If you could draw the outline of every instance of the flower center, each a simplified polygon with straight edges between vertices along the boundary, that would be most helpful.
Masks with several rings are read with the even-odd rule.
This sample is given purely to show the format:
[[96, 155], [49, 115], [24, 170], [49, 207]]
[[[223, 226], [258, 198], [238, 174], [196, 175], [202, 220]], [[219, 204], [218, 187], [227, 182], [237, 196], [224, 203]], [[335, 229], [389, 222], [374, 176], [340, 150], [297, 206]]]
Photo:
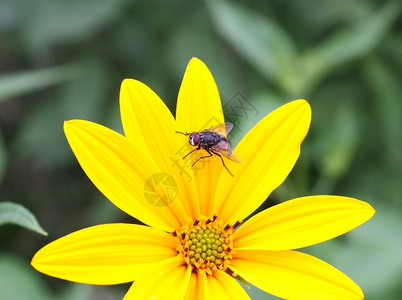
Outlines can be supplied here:
[[209, 219], [202, 217], [194, 222], [191, 226], [183, 226], [180, 232], [173, 233], [180, 241], [177, 251], [183, 255], [185, 261], [195, 269], [204, 269], [208, 274], [212, 274], [212, 270], [217, 270], [217, 269], [226, 271], [232, 257], [231, 252], [233, 248], [233, 237], [232, 237], [235, 227], [228, 225], [224, 226], [222, 221], [217, 221], [216, 217]]

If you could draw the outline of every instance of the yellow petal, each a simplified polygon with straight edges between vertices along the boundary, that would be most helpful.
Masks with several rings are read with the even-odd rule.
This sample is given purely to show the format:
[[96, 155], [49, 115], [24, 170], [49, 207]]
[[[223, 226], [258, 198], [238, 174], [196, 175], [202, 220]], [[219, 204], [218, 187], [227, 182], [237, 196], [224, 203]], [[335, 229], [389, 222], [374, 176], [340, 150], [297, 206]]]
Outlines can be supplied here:
[[232, 223], [245, 218], [261, 205], [271, 192], [283, 182], [293, 167], [300, 153], [300, 146], [309, 128], [311, 117], [311, 110], [309, 104], [304, 100], [295, 100], [278, 108], [263, 119], [243, 138], [234, 150], [243, 161], [239, 164], [232, 164], [230, 168], [235, 178], [222, 174], [218, 183], [215, 198], [215, 206], [214, 213], [225, 221]]
[[222, 271], [215, 271], [212, 276], [208, 276], [208, 284], [211, 296], [210, 299], [228, 300], [237, 299], [249, 300], [250, 298], [246, 292], [235, 279], [226, 273]]
[[324, 196], [313, 196], [294, 199], [269, 208], [259, 213], [250, 219], [237, 230], [234, 235], [234, 249], [274, 250], [282, 250], [295, 249], [308, 246], [331, 239], [347, 232], [360, 225], [372, 217], [375, 211], [368, 203], [351, 198], [338, 196]]
[[180, 166], [182, 162], [182, 156], [179, 150], [183, 143], [180, 135], [176, 133], [177, 129], [175, 119], [169, 110], [160, 98], [146, 85], [138, 81], [131, 79], [127, 79], [122, 82], [120, 94], [121, 117], [126, 137], [141, 148], [145, 153], [149, 153], [161, 171], [171, 175], [176, 179], [179, 205], [175, 211], [182, 223], [186, 223], [188, 216], [195, 218], [199, 215], [196, 187], [193, 180], [191, 171], [186, 175], [182, 170]]
[[154, 194], [164, 200], [162, 191], [157, 190], [157, 186], [148, 184], [150, 177], [161, 172], [154, 162], [128, 139], [109, 129], [95, 123], [79, 120], [66, 121], [64, 128], [66, 136], [71, 147], [81, 166], [87, 175], [95, 185], [108, 199], [125, 212], [153, 227], [168, 231], [181, 228], [180, 222], [176, 216], [175, 209], [178, 203], [172, 197], [172, 202], [157, 206], [148, 194], [144, 194], [145, 188], [147, 192], [154, 190]]
[[[204, 63], [197, 58], [193, 58], [188, 65], [179, 91], [176, 114], [176, 118], [178, 130], [182, 132], [198, 132], [219, 124], [224, 123], [224, 119], [218, 90], [215, 82], [210, 72]], [[191, 169], [191, 165], [199, 155], [209, 155], [203, 149], [195, 153], [185, 160], [187, 166], [186, 169], [189, 172], [194, 172], [196, 185], [198, 189], [201, 214], [210, 216], [213, 206], [213, 197], [217, 181], [223, 169], [221, 159], [216, 156], [200, 160]], [[190, 147], [188, 141], [188, 137], [182, 136], [181, 142], [182, 148], [182, 157], [195, 148]]]
[[235, 279], [226, 273], [220, 270], [214, 271], [212, 276], [207, 274], [202, 270], [197, 270], [197, 272], [193, 272], [192, 275], [185, 299], [186, 300], [200, 299], [207, 300], [216, 300], [214, 299], [224, 300], [241, 299], [248, 300], [250, 299], [248, 295], [242, 287], [237, 283]]
[[211, 300], [210, 295], [208, 284], [207, 276], [204, 270], [198, 270], [194, 272], [192, 272], [190, 281], [184, 300], [192, 300], [196, 299]]
[[197, 297], [202, 298], [200, 299], [205, 299], [205, 295], [202, 293], [202, 289], [200, 288], [199, 277], [195, 272], [192, 272], [191, 275], [190, 282], [184, 298], [184, 300], [190, 300], [197, 299]]
[[31, 263], [34, 268], [41, 272], [54, 277], [77, 282], [91, 284], [115, 284], [133, 281], [147, 270], [150, 264], [168, 259], [177, 255], [177, 241], [170, 235], [157, 229], [139, 225], [127, 224], [104, 224], [80, 230], [63, 237], [47, 245], [38, 251], [33, 258]]
[[342, 299], [363, 299], [363, 294], [360, 288], [347, 276], [335, 268], [319, 259], [303, 253], [295, 251], [269, 251], [239, 250], [233, 256], [232, 265], [230, 268], [247, 281], [259, 288], [269, 293], [282, 298], [289, 299], [321, 300]]
[[124, 298], [125, 300], [138, 299], [183, 299], [190, 282], [191, 274], [191, 266], [184, 266], [183, 257], [177, 256], [176, 257], [166, 260], [151, 267], [142, 277], [135, 281]]

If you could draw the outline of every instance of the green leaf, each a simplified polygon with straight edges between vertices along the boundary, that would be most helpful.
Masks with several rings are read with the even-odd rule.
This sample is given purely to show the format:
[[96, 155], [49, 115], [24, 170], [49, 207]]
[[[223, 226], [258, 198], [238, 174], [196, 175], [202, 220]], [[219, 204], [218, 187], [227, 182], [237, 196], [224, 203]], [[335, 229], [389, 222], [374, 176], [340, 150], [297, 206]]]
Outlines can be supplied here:
[[0, 103], [11, 98], [20, 96], [32, 92], [78, 77], [80, 73], [80, 68], [76, 65], [66, 65], [40, 70], [35, 70], [23, 71], [7, 74], [0, 74]]
[[324, 77], [333, 70], [334, 67], [351, 61], [367, 54], [380, 44], [386, 34], [389, 30], [392, 24], [400, 14], [401, 6], [395, 2], [389, 1], [382, 9], [370, 16], [348, 27], [329, 37], [329, 38], [306, 54], [303, 59], [304, 70], [309, 79], [306, 81], [310, 86], [314, 86]]
[[[105, 27], [109, 23], [118, 17], [123, 10], [123, 1], [119, 0], [112, 1], [106, 0], [95, 0], [83, 1], [77, 0], [63, 1], [43, 0], [41, 1], [23, 1], [22, 5], [25, 9], [24, 21], [22, 31], [22, 36], [27, 42], [29, 50], [35, 50], [44, 49], [52, 45], [63, 42], [90, 39], [91, 36]], [[25, 7], [31, 7], [30, 11]]]
[[400, 170], [400, 168], [402, 161], [400, 154], [402, 147], [402, 139], [399, 138], [402, 125], [401, 110], [397, 108], [401, 106], [401, 100], [400, 96], [402, 91], [398, 75], [393, 73], [391, 68], [386, 65], [382, 60], [374, 56], [366, 58], [363, 68], [363, 74], [367, 82], [369, 87], [373, 93], [374, 105], [376, 113], [377, 121], [376, 123], [380, 131], [381, 137], [384, 141], [384, 145], [383, 149], [384, 153], [384, 158], [390, 163]]
[[337, 106], [334, 112], [334, 119], [329, 130], [325, 136], [327, 139], [325, 140], [324, 147], [322, 154], [322, 167], [324, 175], [335, 179], [341, 177], [349, 168], [352, 160], [359, 140], [358, 135], [357, 122], [356, 124], [357, 115], [352, 105], [346, 103], [341, 108]]
[[[317, 165], [317, 169], [320, 170], [319, 177], [315, 182], [314, 186], [311, 192], [314, 194], [327, 193], [331, 193], [337, 183], [349, 170], [355, 157], [357, 148], [361, 139], [361, 134], [358, 121], [359, 114], [354, 102], [350, 100], [349, 96], [337, 101], [337, 103], [325, 102], [331, 110], [331, 113], [321, 111], [326, 120], [318, 118], [315, 120], [314, 129], [318, 134], [312, 142], [311, 155], [312, 162]], [[338, 83], [339, 90], [346, 91], [347, 89]]]
[[239, 54], [245, 59], [258, 71], [268, 79], [278, 83], [282, 87], [284, 91], [290, 94], [296, 94], [299, 90], [301, 81], [297, 67], [298, 54], [296, 48], [288, 34], [275, 22], [267, 18], [261, 14], [231, 2], [221, 1], [206, 1], [215, 25], [218, 31], [226, 41], [230, 43]]
[[[30, 159], [34, 156], [43, 164], [50, 168], [56, 168], [70, 164], [73, 157], [63, 133], [63, 121], [73, 118], [77, 118], [91, 120], [98, 120], [104, 107], [104, 101], [107, 97], [108, 89], [108, 79], [107, 70], [99, 62], [85, 61], [81, 62], [82, 71], [79, 79], [67, 82], [58, 88], [46, 98], [42, 97], [41, 105], [32, 106], [29, 114], [27, 114], [19, 128], [13, 146], [14, 154], [23, 159]], [[115, 100], [119, 96], [114, 96]], [[118, 107], [117, 104], [112, 107]]]
[[22, 206], [22, 205], [10, 202], [0, 202], [0, 226], [7, 223], [12, 224], [19, 225], [43, 235], [47, 235], [47, 232], [43, 230], [37, 221], [35, 217], [29, 210]]
[[40, 279], [39, 273], [29, 266], [28, 262], [16, 256], [2, 254], [0, 257], [0, 299], [25, 300], [45, 300], [56, 299], [52, 293]]
[[75, 283], [70, 283], [67, 288], [64, 289], [62, 294], [59, 298], [61, 299], [59, 300], [71, 300], [69, 299], [80, 300], [92, 299], [96, 298], [94, 294], [94, 286]]

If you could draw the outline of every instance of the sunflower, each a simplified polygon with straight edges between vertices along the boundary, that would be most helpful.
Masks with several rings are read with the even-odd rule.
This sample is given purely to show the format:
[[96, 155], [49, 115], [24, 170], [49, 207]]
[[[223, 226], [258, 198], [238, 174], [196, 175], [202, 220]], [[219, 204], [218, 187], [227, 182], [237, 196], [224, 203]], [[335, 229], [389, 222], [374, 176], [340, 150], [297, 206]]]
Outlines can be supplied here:
[[103, 224], [76, 231], [45, 246], [36, 253], [32, 260], [32, 267], [50, 276], [81, 283], [107, 285], [133, 282], [124, 299], [250, 299], [239, 282], [248, 283], [276, 296], [289, 299], [363, 299], [363, 292], [351, 279], [330, 265], [314, 257], [294, 250], [334, 238], [362, 224], [374, 214], [374, 209], [367, 203], [348, 197], [323, 195], [303, 197], [287, 201], [258, 213], [242, 224], [243, 220], [256, 210], [274, 190], [285, 180], [298, 158], [302, 141], [307, 133], [311, 118], [310, 105], [304, 100], [296, 100], [282, 106], [263, 118], [240, 142], [234, 150], [243, 162], [237, 163], [224, 159], [233, 177], [225, 168], [217, 155], [203, 159], [191, 166], [200, 155], [206, 155], [203, 149], [183, 160], [184, 155], [193, 149], [186, 137], [175, 132], [197, 132], [224, 122], [220, 98], [214, 79], [203, 62], [193, 57], [187, 68], [178, 96], [176, 120], [160, 98], [149, 88], [139, 81], [128, 79], [123, 81], [120, 94], [121, 117], [125, 136], [92, 122], [81, 120], [65, 121], [64, 130], [69, 143], [81, 167], [99, 190], [119, 208], [146, 225], [128, 224]]

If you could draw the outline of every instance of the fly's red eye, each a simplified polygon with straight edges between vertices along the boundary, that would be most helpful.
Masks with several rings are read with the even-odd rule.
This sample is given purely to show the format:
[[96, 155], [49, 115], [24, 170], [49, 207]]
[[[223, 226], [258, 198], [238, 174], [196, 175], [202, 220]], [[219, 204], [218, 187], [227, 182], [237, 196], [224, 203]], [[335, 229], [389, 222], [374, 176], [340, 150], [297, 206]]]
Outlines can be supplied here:
[[194, 132], [190, 134], [189, 141], [190, 145], [195, 146], [199, 145], [200, 141], [200, 134], [198, 132]]

